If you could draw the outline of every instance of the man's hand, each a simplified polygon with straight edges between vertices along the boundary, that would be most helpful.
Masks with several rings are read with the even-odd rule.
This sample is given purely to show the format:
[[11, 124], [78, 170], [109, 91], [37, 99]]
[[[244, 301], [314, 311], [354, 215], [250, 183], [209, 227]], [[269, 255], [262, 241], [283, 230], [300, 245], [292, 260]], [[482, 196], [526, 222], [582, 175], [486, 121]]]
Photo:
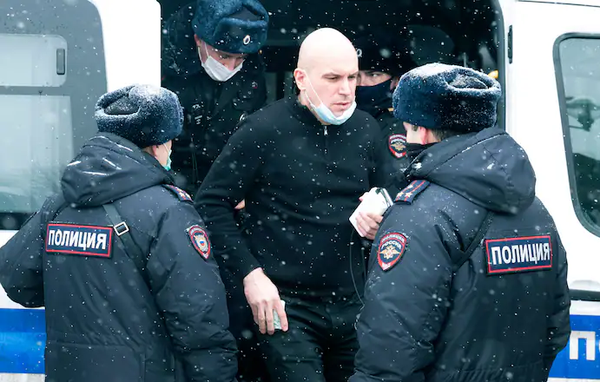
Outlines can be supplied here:
[[366, 238], [370, 240], [374, 240], [382, 220], [382, 216], [372, 213], [368, 213], [360, 212], [356, 218], [357, 226], [357, 230], [361, 236]]
[[[374, 240], [380, 224], [382, 220], [382, 216], [372, 213], [366, 213], [360, 212], [356, 218], [357, 226], [357, 230], [361, 236], [366, 238], [370, 240]], [[364, 193], [359, 199], [361, 202], [368, 193]]]
[[275, 310], [280, 318], [281, 326], [283, 331], [288, 331], [288, 325], [287, 317], [279, 296], [277, 288], [263, 272], [262, 268], [257, 268], [248, 274], [243, 280], [245, 296], [252, 309], [254, 320], [259, 326], [260, 331], [263, 335], [267, 332], [271, 335], [275, 333], [273, 311]]
[[245, 208], [245, 200], [242, 200], [237, 206], [236, 204], [235, 210], [239, 210]]

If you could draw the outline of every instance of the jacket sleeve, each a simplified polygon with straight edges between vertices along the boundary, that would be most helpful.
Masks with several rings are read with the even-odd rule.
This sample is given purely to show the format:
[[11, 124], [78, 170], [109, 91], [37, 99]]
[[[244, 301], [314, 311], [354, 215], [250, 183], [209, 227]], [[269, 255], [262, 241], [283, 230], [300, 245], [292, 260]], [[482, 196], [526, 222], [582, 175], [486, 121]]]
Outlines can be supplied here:
[[[365, 305], [357, 323], [359, 347], [355, 360], [355, 374], [350, 378], [350, 382], [363, 382], [386, 381], [393, 382], [408, 381], [415, 382], [424, 380], [423, 370], [434, 361], [433, 341], [438, 336], [446, 315], [452, 275], [452, 263], [435, 226], [430, 219], [417, 218], [418, 209], [395, 205], [381, 227], [375, 240], [370, 258], [369, 273], [365, 289]], [[385, 264], [391, 264], [398, 255], [398, 260], [384, 272]], [[403, 236], [406, 240], [402, 245]]]
[[553, 362], [559, 352], [566, 346], [570, 336], [570, 299], [567, 278], [568, 266], [566, 256], [566, 252], [559, 238], [558, 239], [558, 264], [556, 284], [556, 290], [554, 296], [554, 312], [549, 318], [547, 332], [548, 337], [545, 349], [544, 360], [545, 366], [548, 372], [549, 372]]
[[32, 308], [44, 306], [43, 266], [44, 240], [42, 236], [42, 212], [37, 212], [22, 227], [0, 250], [0, 282], [11, 300], [26, 307]]
[[239, 129], [234, 133], [217, 159], [213, 164], [196, 195], [196, 207], [208, 227], [220, 265], [226, 268], [239, 279], [243, 279], [249, 272], [262, 266], [252, 254], [244, 241], [236, 222], [235, 206], [245, 198], [250, 187], [254, 184], [255, 178], [263, 161], [262, 153], [265, 148], [265, 144], [260, 138], [259, 130], [250, 121], [253, 117], [248, 117], [242, 123]]
[[201, 220], [191, 204], [181, 203], [168, 210], [161, 220], [155, 241], [152, 245], [147, 265], [148, 278], [158, 307], [163, 315], [176, 352], [183, 363], [187, 381], [201, 382], [234, 382], [237, 369], [236, 347], [234, 338], [228, 330], [228, 316], [225, 291], [216, 262], [212, 256], [212, 250]]

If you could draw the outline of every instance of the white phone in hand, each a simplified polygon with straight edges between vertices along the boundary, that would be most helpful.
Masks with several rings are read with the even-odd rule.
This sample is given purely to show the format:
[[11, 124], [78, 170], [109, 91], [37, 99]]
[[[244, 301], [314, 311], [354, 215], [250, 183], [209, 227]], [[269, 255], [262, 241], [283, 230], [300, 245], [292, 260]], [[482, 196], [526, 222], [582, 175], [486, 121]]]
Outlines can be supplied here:
[[360, 212], [370, 213], [374, 213], [382, 216], [385, 212], [393, 203], [389, 195], [389, 194], [385, 188], [378, 188], [376, 187], [371, 189], [353, 213], [349, 220], [360, 235], [360, 231], [358, 229], [356, 219]]

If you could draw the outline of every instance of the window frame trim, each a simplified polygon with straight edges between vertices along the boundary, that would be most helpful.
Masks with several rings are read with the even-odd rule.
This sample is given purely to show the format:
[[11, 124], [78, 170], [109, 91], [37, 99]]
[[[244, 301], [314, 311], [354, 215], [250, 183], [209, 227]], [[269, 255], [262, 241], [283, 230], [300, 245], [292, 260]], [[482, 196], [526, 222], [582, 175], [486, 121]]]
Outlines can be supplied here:
[[594, 235], [600, 237], [600, 226], [591, 221], [584, 212], [581, 205], [578, 193], [578, 187], [575, 170], [574, 156], [566, 104], [566, 95], [564, 82], [563, 69], [560, 54], [560, 45], [567, 40], [574, 39], [600, 40], [600, 33], [590, 33], [571, 32], [560, 35], [553, 44], [553, 61], [556, 80], [557, 92], [562, 129], [565, 148], [564, 153], [565, 153], [571, 198], [572, 206], [577, 217], [582, 226], [588, 231]]

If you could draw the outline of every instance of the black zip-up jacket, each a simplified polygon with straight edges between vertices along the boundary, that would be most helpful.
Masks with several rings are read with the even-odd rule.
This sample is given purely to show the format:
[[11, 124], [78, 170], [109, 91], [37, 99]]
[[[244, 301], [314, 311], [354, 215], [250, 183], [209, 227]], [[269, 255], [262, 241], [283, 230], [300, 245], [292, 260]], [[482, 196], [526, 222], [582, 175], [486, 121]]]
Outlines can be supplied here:
[[[12, 300], [27, 307], [45, 307], [47, 336], [45, 362], [47, 382], [132, 382], [234, 381], [237, 369], [234, 337], [227, 331], [228, 321], [225, 292], [201, 219], [183, 193], [171, 188], [172, 179], [157, 161], [128, 141], [109, 133], [102, 133], [87, 141], [79, 154], [67, 167], [61, 180], [62, 192], [67, 205], [53, 220], [48, 201], [0, 251], [0, 282]], [[140, 249], [136, 252], [131, 246], [126, 252], [102, 206], [112, 201], [129, 229], [127, 234]]]
[[[385, 159], [379, 149], [380, 129], [376, 120], [366, 113], [359, 110], [343, 125], [322, 125], [309, 110], [294, 97], [280, 100], [247, 117], [228, 143], [201, 186], [195, 203], [207, 223], [217, 253], [223, 264], [241, 279], [260, 266], [279, 289], [290, 293], [320, 295], [353, 295], [355, 291], [352, 280], [349, 255], [352, 227], [348, 219], [359, 203], [359, 197], [373, 187], [383, 185], [388, 177], [378, 164]], [[361, 243], [359, 235], [355, 234], [352, 247], [352, 271], [360, 290], [362, 290]], [[247, 216], [244, 233], [240, 232], [234, 221], [234, 208], [244, 198], [246, 202]]]
[[[558, 352], [566, 346], [570, 334], [566, 255], [554, 222], [540, 200], [535, 197], [535, 174], [523, 149], [504, 131], [490, 128], [477, 133], [449, 138], [426, 149], [412, 162], [407, 174], [411, 183], [398, 197], [396, 202], [387, 212], [374, 242], [369, 264], [369, 274], [365, 290], [365, 305], [357, 326], [360, 348], [356, 357], [356, 373], [349, 382], [481, 382], [486, 381], [541, 382], [547, 380], [549, 370]], [[460, 268], [460, 260], [473, 241], [475, 251]], [[480, 226], [485, 234], [480, 242], [474, 241]]]

